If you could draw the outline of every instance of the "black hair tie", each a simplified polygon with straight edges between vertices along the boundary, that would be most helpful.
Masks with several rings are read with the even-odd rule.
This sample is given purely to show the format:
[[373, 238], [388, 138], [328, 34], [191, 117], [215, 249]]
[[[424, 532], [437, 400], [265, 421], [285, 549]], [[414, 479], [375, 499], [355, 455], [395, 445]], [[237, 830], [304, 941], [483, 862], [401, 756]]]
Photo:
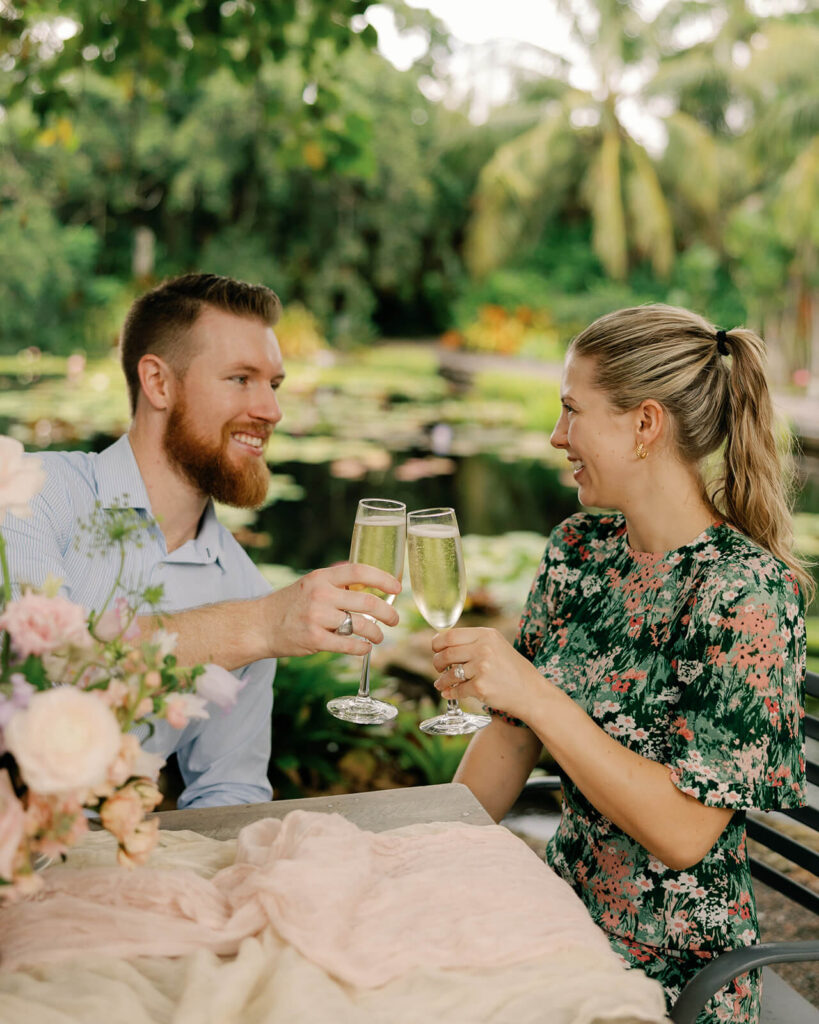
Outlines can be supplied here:
[[722, 356], [730, 355], [727, 344], [727, 331], [720, 329], [716, 331], [717, 352]]

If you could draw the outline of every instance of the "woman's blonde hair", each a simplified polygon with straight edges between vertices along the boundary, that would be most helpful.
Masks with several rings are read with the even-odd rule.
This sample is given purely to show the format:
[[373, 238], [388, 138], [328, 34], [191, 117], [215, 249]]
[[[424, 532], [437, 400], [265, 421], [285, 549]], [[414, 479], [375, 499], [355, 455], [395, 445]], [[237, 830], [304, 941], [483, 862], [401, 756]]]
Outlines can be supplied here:
[[[599, 318], [573, 340], [569, 351], [596, 360], [595, 382], [617, 410], [628, 411], [650, 397], [660, 402], [670, 417], [673, 439], [682, 458], [697, 467], [703, 482], [703, 496], [713, 510], [762, 547], [783, 561], [793, 572], [809, 602], [816, 588], [807, 563], [793, 552], [792, 505], [795, 475], [791, 453], [778, 444], [774, 412], [766, 377], [764, 342], [753, 332], [743, 327], [721, 332], [702, 317], [682, 308], [656, 304], [619, 310]], [[721, 472], [708, 484], [701, 470], [707, 457], [719, 451], [722, 456]]]

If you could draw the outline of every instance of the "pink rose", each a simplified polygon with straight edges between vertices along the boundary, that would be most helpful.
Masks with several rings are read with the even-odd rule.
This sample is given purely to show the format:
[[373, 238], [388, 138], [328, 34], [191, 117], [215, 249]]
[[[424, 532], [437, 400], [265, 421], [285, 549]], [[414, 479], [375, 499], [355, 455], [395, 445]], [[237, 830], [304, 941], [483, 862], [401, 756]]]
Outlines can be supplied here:
[[184, 693], [174, 693], [167, 697], [164, 716], [172, 727], [179, 729], [185, 728], [191, 718], [206, 719], [210, 717], [205, 708], [205, 700], [196, 695]]
[[40, 459], [25, 455], [23, 445], [18, 441], [6, 436], [0, 436], [0, 525], [7, 511], [21, 518], [27, 518], [31, 513], [29, 502], [41, 489], [45, 480], [45, 473]]
[[68, 686], [34, 693], [26, 710], [20, 711], [12, 717], [5, 729], [5, 745], [15, 758], [23, 778], [30, 789], [41, 794], [55, 794], [85, 791], [105, 783], [110, 765], [119, 754], [121, 734], [116, 718], [110, 709], [91, 693]]
[[213, 702], [223, 709], [232, 707], [236, 702], [238, 694], [243, 687], [244, 682], [222, 667], [215, 664], [206, 664], [204, 673], [196, 678], [196, 686], [197, 694], [205, 700]]
[[8, 881], [12, 879], [20, 845], [24, 838], [25, 826], [25, 813], [22, 805], [15, 795], [7, 769], [0, 770], [0, 877]]
[[83, 608], [60, 596], [51, 597], [29, 592], [7, 606], [0, 619], [0, 628], [7, 630], [16, 653], [23, 659], [32, 654], [40, 656], [68, 647], [85, 647], [92, 643], [86, 624], [86, 614]]

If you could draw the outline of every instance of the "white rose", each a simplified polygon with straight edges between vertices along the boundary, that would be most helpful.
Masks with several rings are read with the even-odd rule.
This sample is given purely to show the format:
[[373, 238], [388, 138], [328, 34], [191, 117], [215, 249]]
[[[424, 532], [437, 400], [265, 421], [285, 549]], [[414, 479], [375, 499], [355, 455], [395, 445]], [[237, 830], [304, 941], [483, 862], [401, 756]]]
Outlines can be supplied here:
[[92, 693], [66, 686], [35, 693], [26, 709], [16, 713], [5, 727], [5, 744], [13, 756], [28, 787], [38, 793], [45, 795], [82, 791], [99, 786], [106, 780], [109, 768], [120, 752], [121, 732], [114, 713]]

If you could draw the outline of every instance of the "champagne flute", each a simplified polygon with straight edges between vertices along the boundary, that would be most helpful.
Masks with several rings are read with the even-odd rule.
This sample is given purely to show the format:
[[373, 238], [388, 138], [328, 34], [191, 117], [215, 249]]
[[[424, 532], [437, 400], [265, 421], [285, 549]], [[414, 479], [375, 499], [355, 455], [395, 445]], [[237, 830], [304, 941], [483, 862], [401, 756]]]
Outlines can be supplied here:
[[[350, 561], [379, 568], [400, 579], [403, 572], [406, 535], [406, 505], [387, 499], [368, 499], [359, 501], [351, 542]], [[363, 659], [359, 690], [355, 696], [334, 698], [326, 704], [330, 713], [342, 720], [359, 724], [381, 724], [394, 718], [399, 710], [391, 703], [373, 699], [370, 695], [370, 651]], [[396, 595], [355, 584], [351, 589], [366, 590], [384, 599], [388, 604], [392, 604]]]
[[[428, 624], [437, 630], [450, 629], [458, 621], [465, 601], [467, 587], [460, 535], [455, 511], [451, 507], [410, 511], [408, 518], [408, 548], [410, 576], [415, 603]], [[489, 716], [462, 712], [456, 699], [449, 699], [445, 713], [424, 721], [419, 726], [423, 732], [435, 735], [461, 735], [475, 732], [489, 723]]]

